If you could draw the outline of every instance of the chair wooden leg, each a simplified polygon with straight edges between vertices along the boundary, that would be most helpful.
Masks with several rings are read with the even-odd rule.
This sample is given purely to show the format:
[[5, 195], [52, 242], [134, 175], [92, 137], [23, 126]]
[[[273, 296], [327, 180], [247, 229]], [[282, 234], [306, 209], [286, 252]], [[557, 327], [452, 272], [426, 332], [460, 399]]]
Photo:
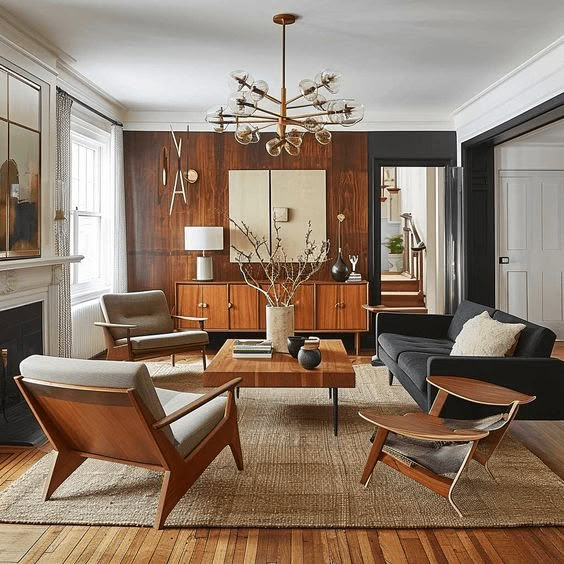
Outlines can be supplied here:
[[389, 431], [386, 429], [380, 427], [377, 432], [368, 457], [360, 482], [366, 486], [377, 463]]
[[202, 357], [203, 365], [203, 369], [206, 370], [207, 366], [206, 352], [206, 348], [205, 346], [202, 350]]
[[243, 471], [243, 459], [239, 433], [238, 428], [236, 421], [235, 422], [232, 439], [229, 445], [237, 466], [238, 470]]
[[45, 485], [44, 494], [44, 500], [47, 501], [58, 487], [85, 461], [85, 458], [72, 453], [59, 451], [57, 454], [52, 466], [49, 477]]
[[171, 363], [174, 368], [175, 366], [175, 354], [172, 354], [171, 357]]
[[388, 381], [390, 386], [392, 385], [393, 381], [393, 377], [394, 377], [391, 371], [388, 371]]
[[187, 473], [166, 471], [163, 480], [156, 517], [153, 525], [155, 529], [161, 529], [169, 514], [190, 487], [195, 480], [191, 473]]

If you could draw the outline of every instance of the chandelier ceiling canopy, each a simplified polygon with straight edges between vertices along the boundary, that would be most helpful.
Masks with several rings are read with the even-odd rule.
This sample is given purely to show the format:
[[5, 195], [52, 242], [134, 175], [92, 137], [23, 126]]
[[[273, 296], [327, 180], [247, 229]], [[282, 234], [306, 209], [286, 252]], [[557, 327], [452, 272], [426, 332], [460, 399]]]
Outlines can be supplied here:
[[232, 123], [235, 128], [235, 140], [244, 145], [260, 142], [260, 131], [269, 127], [276, 126], [276, 135], [265, 143], [267, 151], [271, 156], [280, 156], [282, 149], [292, 156], [298, 156], [305, 132], [312, 133], [320, 144], [325, 145], [331, 142], [331, 132], [327, 129], [328, 125], [352, 126], [362, 120], [364, 113], [364, 106], [352, 99], [336, 99], [331, 97], [340, 90], [341, 74], [335, 71], [327, 69], [318, 73], [314, 79], [304, 79], [299, 84], [299, 93], [288, 100], [286, 92], [286, 68], [285, 45], [286, 26], [294, 23], [297, 17], [292, 14], [278, 14], [273, 17], [274, 23], [282, 26], [282, 82], [279, 99], [269, 94], [269, 86], [264, 80], [255, 80], [247, 71], [237, 70], [230, 73], [229, 82], [232, 92], [226, 105], [214, 107], [207, 112], [206, 121], [211, 124], [216, 132], [224, 133]]

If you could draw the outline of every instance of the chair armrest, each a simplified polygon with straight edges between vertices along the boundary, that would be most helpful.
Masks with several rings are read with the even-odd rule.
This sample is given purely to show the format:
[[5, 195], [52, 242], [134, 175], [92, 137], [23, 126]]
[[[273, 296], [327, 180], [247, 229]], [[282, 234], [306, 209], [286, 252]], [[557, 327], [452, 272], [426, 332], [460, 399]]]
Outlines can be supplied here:
[[126, 329], [132, 329], [137, 327], [137, 325], [133, 324], [123, 324], [104, 322], [94, 322], [95, 327], [96, 326], [109, 328]]
[[[509, 357], [476, 357], [432, 356], [427, 360], [427, 376], [440, 376], [465, 377], [506, 387], [531, 396], [536, 396], [536, 400], [530, 404], [522, 406], [519, 413], [519, 419], [559, 420], [564, 419], [564, 362], [555, 358]], [[432, 405], [437, 389], [428, 385], [427, 392], [428, 406]], [[460, 408], [460, 403], [452, 401], [456, 398], [449, 398], [445, 407], [457, 404]], [[440, 416], [459, 417], [449, 408], [447, 416], [442, 411]]]
[[200, 330], [204, 330], [204, 325], [205, 321], [209, 318], [205, 317], [186, 316], [178, 315], [171, 315], [171, 318], [176, 319], [190, 321], [195, 321], [199, 323]]
[[455, 376], [441, 376], [433, 375], [427, 377], [427, 382], [439, 389], [447, 393], [471, 402], [489, 405], [509, 406], [515, 402], [520, 403], [529, 403], [535, 399], [535, 396], [526, 395], [509, 388], [487, 382], [465, 377]]
[[446, 338], [453, 315], [448, 315], [405, 313], [381, 312], [376, 315], [376, 342], [382, 333], [394, 333], [407, 336], [437, 338]]
[[231, 391], [235, 387], [242, 381], [242, 378], [236, 378], [202, 396], [196, 400], [179, 409], [167, 416], [154, 423], [152, 428], [159, 429], [168, 425], [199, 408], [218, 396], [227, 391]]

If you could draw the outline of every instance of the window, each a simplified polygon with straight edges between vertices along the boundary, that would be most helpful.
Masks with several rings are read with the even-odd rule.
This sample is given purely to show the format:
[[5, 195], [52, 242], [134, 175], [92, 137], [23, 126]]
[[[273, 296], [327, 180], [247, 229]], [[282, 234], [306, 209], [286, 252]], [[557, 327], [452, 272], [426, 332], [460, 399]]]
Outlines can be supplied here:
[[71, 279], [73, 303], [95, 298], [110, 289], [111, 265], [110, 231], [112, 227], [111, 214], [111, 192], [108, 181], [109, 149], [109, 134], [78, 119], [73, 117], [71, 128], [71, 217], [70, 225], [71, 253], [83, 255], [84, 259], [79, 264], [73, 264], [71, 270]]

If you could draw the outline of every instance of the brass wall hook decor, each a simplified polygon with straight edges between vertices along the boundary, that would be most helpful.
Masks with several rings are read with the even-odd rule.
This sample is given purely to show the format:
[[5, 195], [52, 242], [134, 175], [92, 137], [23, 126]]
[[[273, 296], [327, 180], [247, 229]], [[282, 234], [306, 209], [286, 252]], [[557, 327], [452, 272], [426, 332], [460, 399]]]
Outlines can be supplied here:
[[168, 180], [169, 160], [168, 151], [166, 147], [162, 147], [161, 165], [161, 169], [162, 185], [167, 186]]

